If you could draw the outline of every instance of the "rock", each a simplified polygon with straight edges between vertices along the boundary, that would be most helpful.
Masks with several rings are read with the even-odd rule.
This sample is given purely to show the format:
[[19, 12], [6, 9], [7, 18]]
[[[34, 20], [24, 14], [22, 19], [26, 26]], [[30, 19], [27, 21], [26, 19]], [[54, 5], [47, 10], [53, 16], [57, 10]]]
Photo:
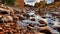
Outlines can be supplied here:
[[34, 27], [35, 24], [34, 23], [30, 23], [29, 26]]
[[28, 12], [30, 9], [29, 7], [25, 7], [25, 8]]
[[3, 23], [3, 19], [2, 21], [3, 15], [0, 14], [0, 23]]
[[43, 16], [42, 18], [44, 18], [44, 19], [48, 17]]
[[6, 29], [10, 26], [3, 26], [3, 29]]
[[47, 23], [45, 21], [41, 20], [39, 20], [40, 25], [41, 24], [43, 24], [47, 25]]
[[4, 26], [8, 27], [11, 25], [7, 24]]
[[6, 22], [11, 21], [9, 22], [13, 21], [13, 18], [11, 16], [6, 16], [3, 18], [1, 19]]
[[34, 27], [28, 26], [26, 27], [30, 30], [34, 29], [32, 28]]
[[60, 16], [56, 16], [56, 17], [60, 19]]
[[44, 16], [45, 14], [45, 12], [44, 11], [40, 11], [38, 12], [40, 16]]
[[17, 30], [13, 30], [13, 33], [17, 33], [18, 31]]
[[7, 33], [11, 31], [9, 29], [5, 29], [4, 32]]
[[14, 26], [10, 26], [10, 28], [16, 29], [16, 27]]
[[6, 11], [1, 11], [0, 14], [3, 14], [4, 15], [9, 13]]
[[6, 34], [4, 32], [0, 32], [0, 34]]
[[10, 25], [14, 26], [16, 24], [14, 23], [10, 23]]
[[1, 23], [0, 24], [1, 27], [5, 26], [5, 24]]
[[35, 21], [35, 18], [33, 18], [29, 20], [34, 21]]
[[48, 28], [44, 27], [38, 27], [38, 30], [43, 33], [48, 34], [52, 34], [52, 33]]
[[28, 14], [23, 14], [24, 17], [29, 18], [31, 16]]
[[46, 34], [44, 33], [35, 33], [38, 34]]
[[60, 27], [56, 27], [59, 32], [60, 32]]
[[47, 24], [54, 25], [54, 23], [53, 23], [49, 23]]
[[13, 18], [11, 16], [7, 16], [7, 19], [8, 17], [10, 21], [13, 21]]
[[48, 28], [44, 27], [38, 27], [38, 30], [42, 31], [40, 30], [46, 30]]
[[3, 21], [1, 17], [0, 19], [0, 23], [3, 23]]
[[53, 16], [59, 16], [59, 14], [51, 13], [49, 13]]
[[21, 15], [17, 17], [19, 17], [19, 20], [25, 20], [27, 18], [22, 15]]
[[3, 15], [0, 14], [0, 18], [3, 18]]
[[43, 24], [38, 24], [39, 27], [45, 27], [47, 25]]
[[4, 33], [7, 34], [11, 34], [11, 32], [6, 32], [8, 33]]
[[0, 30], [3, 30], [2, 26], [1, 28], [0, 26]]

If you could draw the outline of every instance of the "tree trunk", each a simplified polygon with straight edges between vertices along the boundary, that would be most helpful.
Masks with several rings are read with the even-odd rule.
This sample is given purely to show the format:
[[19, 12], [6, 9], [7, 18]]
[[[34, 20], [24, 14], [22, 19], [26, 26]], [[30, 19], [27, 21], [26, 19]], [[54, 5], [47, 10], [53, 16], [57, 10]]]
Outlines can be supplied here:
[[15, 3], [15, 7], [24, 7], [24, 0], [16, 0]]

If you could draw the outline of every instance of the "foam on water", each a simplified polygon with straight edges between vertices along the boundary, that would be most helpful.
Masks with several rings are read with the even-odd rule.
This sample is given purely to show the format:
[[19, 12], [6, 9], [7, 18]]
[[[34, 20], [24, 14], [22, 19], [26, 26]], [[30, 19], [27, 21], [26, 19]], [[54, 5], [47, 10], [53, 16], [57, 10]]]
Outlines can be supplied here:
[[[39, 3], [40, 1], [44, 1], [42, 0], [24, 0], [25, 4], [33, 6], [36, 4], [34, 3]], [[49, 4], [55, 1], [53, 0], [45, 0], [46, 3]]]

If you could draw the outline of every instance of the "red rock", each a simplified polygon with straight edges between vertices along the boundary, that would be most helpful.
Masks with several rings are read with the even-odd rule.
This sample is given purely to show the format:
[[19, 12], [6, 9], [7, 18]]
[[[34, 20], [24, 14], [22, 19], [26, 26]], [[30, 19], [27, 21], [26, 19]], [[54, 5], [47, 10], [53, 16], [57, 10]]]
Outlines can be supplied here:
[[11, 31], [9, 29], [5, 29], [4, 32], [6, 33]]
[[17, 30], [13, 30], [13, 33], [17, 33], [18, 31]]
[[4, 32], [0, 32], [0, 34], [6, 34]]

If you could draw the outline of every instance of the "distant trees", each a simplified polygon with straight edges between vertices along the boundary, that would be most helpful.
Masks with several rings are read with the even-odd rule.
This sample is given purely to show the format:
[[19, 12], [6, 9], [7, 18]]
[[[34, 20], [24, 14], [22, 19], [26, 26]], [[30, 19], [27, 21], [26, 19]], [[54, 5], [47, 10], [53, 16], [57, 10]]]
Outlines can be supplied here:
[[60, 0], [54, 0], [54, 2], [60, 1]]
[[6, 3], [6, 4], [10, 5], [14, 5], [14, 1], [16, 0], [2, 0], [2, 4]]

